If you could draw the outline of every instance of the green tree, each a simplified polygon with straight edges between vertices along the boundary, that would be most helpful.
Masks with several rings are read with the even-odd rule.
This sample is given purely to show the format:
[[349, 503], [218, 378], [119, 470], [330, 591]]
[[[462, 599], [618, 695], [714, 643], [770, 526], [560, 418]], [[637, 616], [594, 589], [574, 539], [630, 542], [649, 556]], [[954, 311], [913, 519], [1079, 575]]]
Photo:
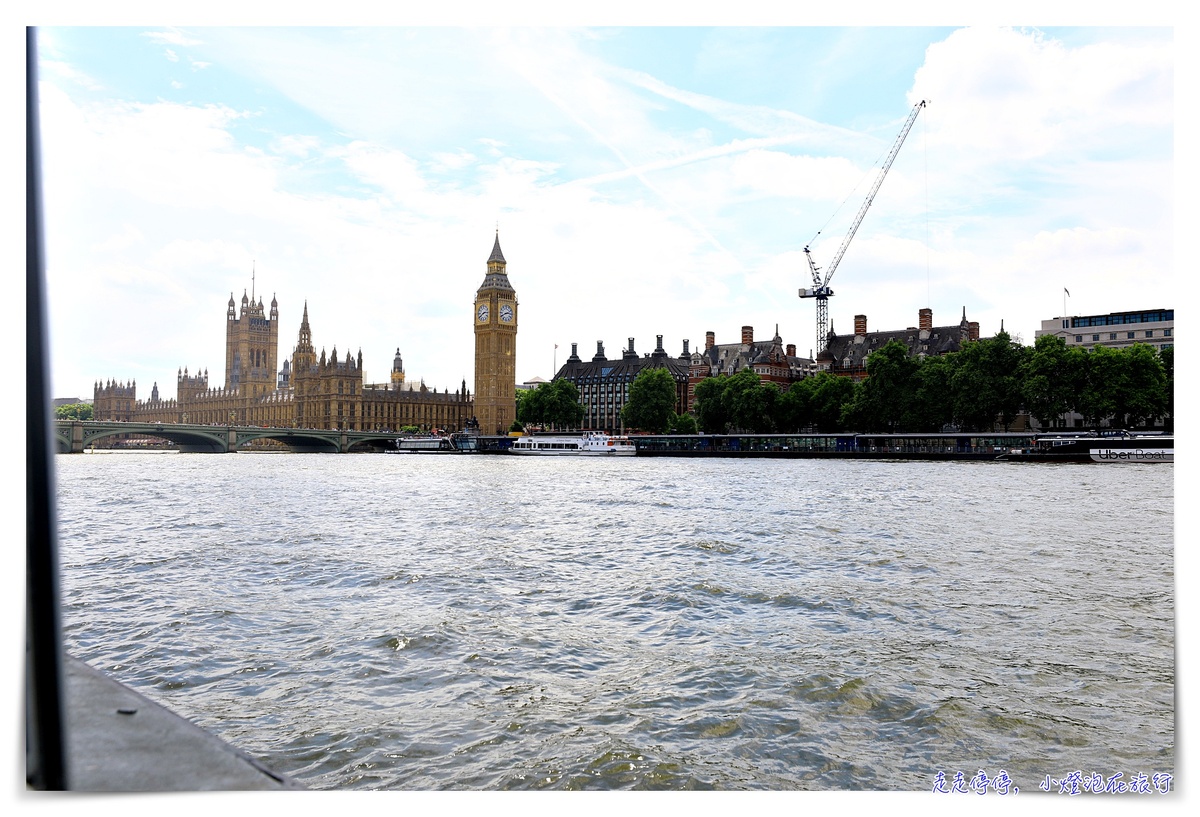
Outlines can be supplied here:
[[1086, 374], [1086, 361], [1079, 347], [1068, 347], [1063, 338], [1053, 335], [1044, 335], [1036, 339], [1033, 349], [1024, 358], [1021, 373], [1021, 392], [1027, 409], [1043, 428], [1058, 425], [1062, 415], [1074, 409]]
[[780, 411], [781, 392], [776, 385], [762, 380], [758, 373], [750, 369], [745, 369], [728, 378], [721, 398], [723, 408], [731, 427], [739, 431], [757, 433], [771, 433], [777, 430], [776, 418]]
[[819, 433], [837, 433], [847, 429], [847, 410], [854, 401], [856, 385], [852, 380], [825, 372], [821, 372], [805, 380], [813, 380], [810, 406], [812, 422]]
[[546, 392], [542, 388], [547, 385], [543, 383], [532, 389], [525, 389], [518, 392], [517, 399], [516, 419], [525, 426], [542, 424], [545, 413]]
[[556, 428], [569, 429], [578, 429], [586, 412], [580, 401], [580, 394], [578, 388], [571, 380], [560, 379], [550, 382], [546, 408], [546, 420]]
[[951, 380], [952, 405], [956, 421], [966, 430], [979, 431], [991, 430], [998, 421], [1006, 430], [1019, 411], [1022, 402], [1020, 370], [1025, 348], [1013, 343], [1007, 332], [1002, 331], [992, 338], [966, 342], [956, 354], [955, 371]]
[[1135, 427], [1147, 425], [1156, 418], [1167, 416], [1172, 409], [1170, 397], [1170, 377], [1160, 354], [1156, 354], [1154, 348], [1138, 343], [1122, 350], [1096, 345], [1086, 355], [1086, 376], [1079, 396], [1077, 408], [1088, 424], [1097, 427], [1107, 422], [1116, 427]]
[[732, 430], [743, 431], [753, 431], [762, 421], [763, 400], [757, 390], [761, 383], [761, 377], [751, 369], [743, 369], [726, 379], [721, 397], [722, 408]]
[[688, 413], [674, 415], [668, 430], [672, 434], [696, 434], [698, 430], [698, 425], [694, 416]]
[[533, 389], [524, 391], [518, 396], [517, 419], [523, 426], [536, 425], [551, 426], [562, 429], [578, 428], [585, 413], [584, 407], [579, 403], [579, 390], [572, 381], [560, 379], [547, 383], [542, 383]]
[[1168, 412], [1167, 375], [1161, 359], [1152, 347], [1140, 342], [1120, 351], [1125, 355], [1127, 392], [1123, 395], [1118, 395], [1118, 423], [1126, 427], [1136, 428], [1148, 425], [1156, 418], [1164, 417]]
[[1164, 368], [1166, 379], [1164, 387], [1166, 392], [1166, 411], [1164, 417], [1164, 425], [1167, 430], [1173, 430], [1174, 409], [1173, 398], [1174, 387], [1173, 376], [1173, 345], [1162, 347], [1159, 352], [1159, 356]]
[[947, 425], [953, 422], [951, 382], [954, 374], [955, 358], [951, 355], [925, 357], [921, 359], [915, 373], [915, 385], [912, 402], [905, 423], [905, 430], [925, 432], [939, 432]]
[[676, 382], [667, 369], [659, 367], [643, 369], [630, 386], [628, 399], [621, 412], [622, 420], [626, 426], [657, 434], [665, 432], [670, 426], [675, 416], [676, 396]]
[[54, 409], [54, 415], [56, 419], [69, 420], [89, 420], [93, 419], [93, 405], [85, 403], [73, 403], [59, 406]]
[[1098, 428], [1106, 421], [1113, 419], [1119, 411], [1119, 395], [1128, 390], [1126, 361], [1120, 351], [1099, 345], [1092, 348], [1086, 355], [1085, 378], [1078, 400], [1077, 409], [1088, 425]]
[[789, 389], [781, 394], [778, 401], [776, 419], [777, 428], [781, 432], [801, 432], [811, 425], [811, 406], [812, 393], [810, 382], [813, 378], [806, 378], [792, 384]]
[[739, 428], [756, 433], [773, 433], [779, 430], [776, 419], [781, 412], [781, 402], [782, 394], [777, 386], [769, 382], [760, 382], [754, 386], [744, 390], [738, 395], [735, 408], [735, 423]]
[[724, 434], [728, 429], [730, 418], [725, 409], [723, 398], [726, 384], [729, 380], [728, 375], [721, 375], [704, 379], [696, 385], [693, 403], [693, 410], [700, 430], [709, 434]]
[[916, 386], [915, 375], [920, 362], [910, 356], [907, 347], [898, 341], [893, 339], [867, 357], [867, 378], [856, 395], [855, 406], [852, 410], [862, 430], [872, 432], [895, 432], [903, 430], [905, 423], [911, 419]]

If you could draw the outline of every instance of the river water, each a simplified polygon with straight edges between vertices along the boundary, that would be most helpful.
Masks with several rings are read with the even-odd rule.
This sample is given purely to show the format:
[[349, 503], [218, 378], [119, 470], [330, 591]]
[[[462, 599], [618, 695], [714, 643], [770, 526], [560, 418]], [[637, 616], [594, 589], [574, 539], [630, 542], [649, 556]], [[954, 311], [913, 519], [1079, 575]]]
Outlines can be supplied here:
[[1175, 773], [1173, 466], [769, 460], [530, 458], [479, 455], [101, 453], [57, 456], [64, 637], [68, 651], [314, 789], [563, 789], [930, 790], [939, 778], [1006, 777], [1027, 793], [1076, 771], [1127, 780]]

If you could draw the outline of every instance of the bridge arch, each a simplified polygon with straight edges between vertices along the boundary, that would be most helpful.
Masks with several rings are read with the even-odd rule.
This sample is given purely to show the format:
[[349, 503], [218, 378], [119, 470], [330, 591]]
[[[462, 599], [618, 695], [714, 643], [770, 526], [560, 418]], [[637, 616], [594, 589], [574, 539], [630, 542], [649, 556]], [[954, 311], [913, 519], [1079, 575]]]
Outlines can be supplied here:
[[264, 439], [276, 440], [284, 444], [293, 452], [341, 453], [339, 432], [303, 429], [260, 428], [262, 429], [238, 429], [235, 444], [236, 449], [244, 449], [246, 445], [255, 440]]
[[54, 445], [59, 453], [81, 452], [99, 441], [115, 436], [132, 434], [155, 438], [174, 443], [181, 452], [200, 452], [221, 453], [242, 450], [254, 440], [267, 439], [279, 441], [293, 451], [339, 453], [389, 450], [394, 447], [394, 434], [390, 432], [241, 426], [215, 426], [195, 424], [124, 422], [112, 421], [55, 421], [54, 426]]

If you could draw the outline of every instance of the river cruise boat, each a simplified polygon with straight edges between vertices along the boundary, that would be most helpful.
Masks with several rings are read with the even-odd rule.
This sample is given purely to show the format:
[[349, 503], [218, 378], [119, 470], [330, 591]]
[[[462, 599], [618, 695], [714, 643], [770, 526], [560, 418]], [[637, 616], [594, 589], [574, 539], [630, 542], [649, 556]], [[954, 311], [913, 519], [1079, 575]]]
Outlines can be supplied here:
[[598, 431], [585, 433], [581, 435], [541, 435], [525, 436], [515, 439], [508, 451], [515, 454], [530, 455], [585, 455], [608, 456], [633, 456], [636, 452], [636, 448], [629, 438], [621, 436], [612, 436]]
[[403, 453], [422, 453], [456, 451], [450, 436], [420, 436], [418, 437], [402, 437], [396, 440], [396, 451]]
[[1025, 462], [1097, 463], [1173, 463], [1173, 435], [1153, 434], [1136, 434], [1125, 431], [1115, 431], [1076, 435], [1047, 435], [1036, 438], [1029, 447], [1015, 448], [998, 458], [1006, 461]]

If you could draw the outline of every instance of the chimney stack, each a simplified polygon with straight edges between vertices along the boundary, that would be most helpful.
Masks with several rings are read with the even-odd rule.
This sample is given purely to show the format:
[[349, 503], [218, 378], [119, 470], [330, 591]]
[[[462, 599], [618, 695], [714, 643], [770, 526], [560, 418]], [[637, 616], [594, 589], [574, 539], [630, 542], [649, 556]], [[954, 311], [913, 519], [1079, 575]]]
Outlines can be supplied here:
[[741, 341], [743, 345], [753, 345], [753, 326], [743, 326], [741, 330], [742, 335], [742, 339]]
[[684, 338], [683, 343], [683, 348], [682, 357], [690, 357], [689, 346], [689, 340]]
[[795, 344], [788, 344], [786, 347], [786, 355], [789, 357], [796, 357], [796, 348]]
[[712, 331], [707, 331], [706, 336], [705, 349], [706, 351], [712, 348], [715, 344], [715, 333]]
[[919, 330], [932, 330], [932, 310], [929, 308], [923, 308], [919, 310]]
[[867, 316], [864, 314], [855, 315], [854, 322], [855, 320], [855, 336], [865, 336], [867, 333]]
[[979, 339], [979, 323], [973, 321], [968, 323], [969, 329], [969, 340], [975, 341]]

